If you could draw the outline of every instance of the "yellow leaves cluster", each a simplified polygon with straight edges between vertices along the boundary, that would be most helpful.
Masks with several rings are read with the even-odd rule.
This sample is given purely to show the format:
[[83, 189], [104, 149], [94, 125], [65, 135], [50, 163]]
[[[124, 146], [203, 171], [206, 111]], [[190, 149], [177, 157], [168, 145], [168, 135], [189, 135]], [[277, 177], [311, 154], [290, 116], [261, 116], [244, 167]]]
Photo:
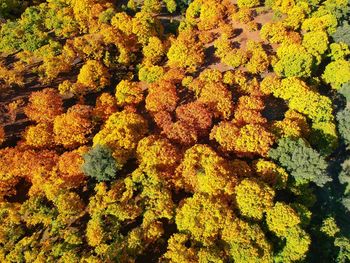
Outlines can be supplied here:
[[281, 121], [276, 121], [273, 125], [273, 129], [276, 136], [281, 137], [293, 137], [297, 138], [302, 137], [306, 138], [309, 136], [310, 130], [308, 126], [307, 119], [304, 115], [301, 114], [294, 110], [288, 110], [285, 114], [285, 118]]
[[143, 97], [143, 93], [142, 88], [141, 88], [139, 83], [126, 80], [123, 80], [119, 82], [119, 83], [116, 87], [116, 98], [117, 104], [118, 106], [135, 105], [139, 104], [144, 99]]
[[194, 192], [205, 193], [211, 195], [218, 195], [222, 193], [232, 195], [234, 187], [236, 183], [236, 179], [233, 175], [232, 168], [228, 162], [208, 146], [197, 144], [186, 151], [182, 163], [177, 169], [180, 181], [183, 181], [185, 189]]
[[253, 179], [244, 179], [235, 187], [236, 201], [238, 207], [242, 215], [253, 219], [260, 220], [262, 219], [265, 212], [273, 206], [273, 200], [275, 195], [274, 190], [264, 183], [258, 181]]
[[293, 208], [286, 204], [281, 202], [277, 202], [274, 207], [267, 211], [266, 220], [268, 226], [270, 230], [280, 237], [286, 239], [286, 243], [281, 252], [277, 256], [281, 260], [289, 262], [299, 260], [304, 258], [307, 251], [311, 242], [311, 240], [309, 236], [300, 226], [301, 221], [299, 216]]
[[253, 164], [254, 170], [255, 172], [261, 180], [278, 189], [285, 188], [287, 183], [288, 177], [288, 173], [281, 167], [280, 167], [271, 161], [268, 161], [263, 159], [259, 159], [253, 162]]
[[55, 145], [54, 144], [53, 128], [51, 124], [44, 123], [40, 123], [34, 126], [29, 126], [26, 130], [23, 136], [26, 142], [26, 144], [36, 148], [50, 148]]
[[100, 144], [103, 145], [107, 145], [113, 150], [115, 159], [120, 163], [125, 163], [127, 159], [133, 155], [138, 143], [143, 137], [147, 130], [147, 121], [143, 117], [136, 113], [124, 111], [114, 113], [108, 118], [103, 128], [94, 136], [93, 141], [94, 145]]
[[88, 60], [82, 67], [78, 76], [77, 82], [85, 86], [87, 90], [87, 92], [96, 92], [100, 90], [109, 85], [110, 77], [108, 70], [103, 65], [103, 64], [95, 60]]
[[221, 122], [220, 124], [215, 126], [212, 130], [210, 136], [211, 139], [215, 139], [225, 151], [233, 151], [239, 155], [248, 156], [257, 155], [266, 156], [268, 152], [274, 141], [274, 136], [262, 126], [259, 124], [247, 124], [242, 127], [238, 127], [234, 122]]
[[233, 220], [233, 214], [229, 206], [224, 200], [216, 199], [200, 194], [196, 193], [193, 197], [185, 199], [181, 206], [178, 209], [175, 220], [178, 228], [181, 231], [188, 231], [194, 239], [207, 245], [213, 242], [218, 236], [223, 228]]
[[291, 228], [294, 227], [300, 223], [300, 219], [298, 215], [290, 206], [280, 202], [277, 202], [274, 206], [274, 207], [267, 211], [266, 217], [266, 221], [270, 230], [277, 234], [279, 236], [285, 236], [287, 231]]
[[148, 41], [148, 44], [144, 46], [142, 51], [144, 56], [144, 62], [146, 63], [155, 64], [159, 62], [165, 54], [165, 47], [161, 40], [157, 37], [150, 37]]
[[177, 38], [172, 41], [171, 45], [167, 54], [168, 59], [168, 63], [170, 67], [179, 67], [184, 68], [190, 72], [194, 72], [198, 67], [204, 63], [204, 52], [202, 44], [197, 40], [197, 35], [194, 31], [190, 30], [186, 30], [180, 32]]
[[234, 262], [242, 263], [249, 262], [256, 263], [260, 262], [267, 263], [273, 262], [272, 257], [272, 248], [265, 236], [265, 235], [261, 228], [257, 224], [246, 222], [238, 218], [236, 218], [225, 226], [222, 232], [222, 239], [229, 244], [229, 249], [230, 255], [234, 260]]
[[137, 156], [139, 161], [141, 165], [145, 167], [154, 168], [160, 171], [165, 171], [169, 170], [169, 172], [173, 172], [173, 170], [176, 166], [180, 160], [180, 156], [177, 149], [166, 139], [161, 138], [154, 135], [146, 137], [139, 141], [137, 148]]

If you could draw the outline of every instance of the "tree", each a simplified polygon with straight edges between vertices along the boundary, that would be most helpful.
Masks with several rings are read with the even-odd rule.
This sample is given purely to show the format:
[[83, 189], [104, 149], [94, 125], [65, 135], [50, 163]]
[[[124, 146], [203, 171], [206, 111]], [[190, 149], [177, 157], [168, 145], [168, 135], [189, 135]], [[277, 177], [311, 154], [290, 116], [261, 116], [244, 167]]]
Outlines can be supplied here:
[[142, 11], [150, 13], [158, 13], [160, 12], [162, 8], [162, 4], [160, 0], [145, 0], [143, 3], [142, 7]]
[[166, 253], [163, 256], [164, 262], [172, 262], [176, 263], [185, 262], [193, 263], [198, 261], [197, 251], [193, 248], [192, 247], [188, 248], [185, 244], [190, 241], [190, 236], [186, 234], [174, 233], [169, 239]]
[[167, 54], [169, 66], [174, 67], [179, 67], [184, 68], [190, 72], [196, 71], [194, 70], [204, 63], [204, 51], [201, 43], [197, 40], [197, 36], [195, 32], [190, 30], [181, 31], [176, 39], [172, 41], [171, 45]]
[[155, 64], [159, 62], [165, 54], [165, 47], [162, 42], [158, 37], [150, 37], [147, 45], [144, 46], [142, 51], [144, 56], [144, 61], [149, 63], [151, 64]]
[[191, 126], [194, 127], [198, 135], [206, 135], [208, 132], [212, 124], [212, 113], [207, 109], [205, 105], [197, 101], [189, 103], [185, 104], [184, 104], [176, 108], [176, 116], [178, 120]]
[[331, 59], [335, 61], [339, 60], [343, 60], [350, 55], [350, 50], [348, 45], [342, 42], [338, 42], [340, 43], [331, 43], [329, 47], [331, 51], [331, 53], [327, 56], [331, 57]]
[[104, 121], [106, 121], [110, 115], [116, 112], [117, 112], [117, 101], [115, 97], [108, 93], [102, 93], [96, 100], [96, 104], [93, 110], [93, 116], [95, 116], [100, 119]]
[[247, 44], [247, 51], [249, 59], [247, 64], [246, 65], [248, 72], [250, 72], [254, 74], [259, 74], [267, 70], [270, 64], [270, 60], [267, 54], [264, 50], [262, 45], [263, 44], [258, 42], [248, 41]]
[[177, 169], [180, 179], [178, 183], [187, 190], [196, 193], [205, 193], [209, 195], [218, 195], [223, 193], [229, 195], [233, 195], [233, 189], [236, 183], [236, 179], [233, 175], [230, 164], [223, 158], [219, 156], [216, 152], [206, 145], [197, 144], [186, 151], [182, 162]]
[[285, 42], [288, 36], [288, 32], [286, 28], [282, 22], [278, 22], [270, 23], [272, 22], [268, 22], [263, 24], [261, 29], [260, 32], [260, 37], [264, 40], [266, 40], [273, 44], [276, 43], [280, 44], [281, 43]]
[[222, 229], [233, 219], [233, 215], [228, 205], [224, 200], [209, 198], [205, 195], [196, 193], [190, 198], [186, 198], [182, 204], [178, 209], [175, 220], [177, 227], [180, 231], [184, 231], [190, 233], [193, 238], [199, 242], [203, 243], [205, 245], [209, 245], [217, 239]]
[[99, 91], [105, 87], [109, 85], [109, 80], [110, 76], [107, 69], [100, 62], [93, 60], [88, 60], [82, 67], [78, 76], [78, 82], [86, 87], [86, 92], [95, 92]]
[[20, 66], [18, 71], [16, 68], [10, 69], [9, 69], [5, 66], [3, 62], [0, 62], [0, 77], [2, 80], [4, 87], [1, 87], [0, 90], [6, 89], [5, 90], [13, 85], [17, 85], [21, 87], [25, 84], [24, 79], [24, 71], [19, 64], [16, 64]]
[[287, 172], [281, 167], [280, 167], [273, 162], [262, 159], [258, 159], [253, 162], [253, 166], [254, 170], [258, 177], [260, 179], [271, 186], [275, 189], [284, 189], [287, 185], [288, 178], [289, 176]]
[[168, 12], [173, 13], [176, 11], [177, 7], [177, 2], [179, 1], [173, 0], [163, 0], [165, 4], [168, 11]]
[[113, 156], [113, 152], [107, 146], [103, 145], [95, 145], [89, 152], [84, 155], [84, 163], [82, 167], [83, 172], [89, 177], [94, 178], [98, 181], [109, 181], [115, 179], [118, 171], [122, 168], [122, 165], [117, 163]]
[[40, 123], [34, 126], [30, 126], [25, 130], [25, 134], [23, 136], [27, 144], [33, 147], [38, 148], [50, 148], [55, 145], [54, 144], [54, 138], [53, 129], [51, 124], [44, 123]]
[[342, 203], [347, 210], [350, 211], [350, 169], [350, 163], [349, 159], [348, 159], [344, 161], [341, 166], [342, 169], [339, 175], [339, 182], [344, 185], [345, 189], [344, 190], [342, 201]]
[[307, 122], [307, 118], [303, 115], [294, 110], [288, 110], [285, 114], [284, 120], [280, 121], [276, 121], [273, 125], [274, 134], [279, 138], [282, 137], [292, 137], [297, 138], [301, 137], [308, 138], [310, 134], [310, 130], [309, 126]]
[[301, 220], [299, 216], [291, 206], [281, 202], [277, 202], [274, 207], [267, 211], [266, 220], [269, 229], [273, 232], [279, 237], [286, 240], [285, 246], [282, 249], [276, 256], [276, 262], [289, 262], [299, 260], [305, 257], [310, 245], [311, 241], [309, 236], [300, 226]]
[[335, 33], [337, 25], [337, 19], [334, 15], [329, 13], [330, 12], [323, 12], [320, 10], [321, 12], [314, 12], [312, 16], [304, 20], [302, 24], [301, 29], [305, 31], [325, 31], [325, 30], [330, 34], [331, 34]]
[[113, 152], [113, 156], [119, 164], [123, 164], [131, 157], [133, 156], [139, 140], [143, 138], [147, 131], [147, 121], [143, 117], [136, 113], [129, 112], [125, 111], [115, 113], [110, 116], [105, 123], [104, 127], [94, 136], [93, 141], [94, 145], [107, 145]]
[[60, 179], [63, 179], [65, 185], [69, 187], [66, 188], [74, 188], [79, 186], [84, 185], [86, 178], [81, 168], [84, 162], [83, 155], [88, 152], [88, 147], [84, 146], [72, 151], [67, 151], [62, 154], [59, 158], [57, 166], [59, 173]]
[[211, 0], [207, 1], [202, 1], [200, 10], [199, 21], [197, 25], [199, 30], [210, 30], [215, 28], [223, 21], [225, 13], [225, 9], [221, 2], [219, 1], [214, 0]]
[[246, 52], [241, 49], [233, 48], [229, 39], [227, 35], [223, 34], [221, 37], [214, 42], [214, 47], [216, 48], [215, 55], [219, 57], [223, 63], [224, 63], [232, 67], [236, 68], [243, 65], [247, 62], [248, 58]]
[[290, 10], [286, 10], [288, 16], [283, 22], [286, 26], [290, 27], [295, 30], [299, 29], [302, 23], [310, 13], [311, 11], [310, 4], [306, 2], [298, 2], [292, 7], [288, 9]]
[[54, 201], [54, 203], [57, 208], [59, 214], [57, 218], [57, 220], [61, 221], [63, 223], [70, 223], [75, 221], [82, 217], [86, 212], [85, 209], [85, 205], [80, 197], [77, 193], [73, 192], [62, 192], [62, 193], [58, 195]]
[[213, 128], [210, 135], [210, 139], [215, 139], [219, 143], [223, 150], [230, 152], [234, 152], [239, 155], [244, 156], [250, 157], [256, 155], [266, 156], [268, 152], [274, 141], [274, 136], [262, 126], [259, 124], [247, 124], [242, 127], [238, 127], [234, 122], [221, 122]]
[[24, 110], [25, 114], [32, 120], [39, 122], [44, 122], [48, 123], [53, 122], [55, 118], [59, 115], [63, 113], [63, 103], [62, 99], [58, 93], [55, 89], [48, 88], [41, 91], [31, 93], [28, 104]]
[[313, 145], [324, 154], [330, 154], [337, 145], [337, 138], [336, 128], [334, 122], [334, 117], [332, 113], [332, 101], [327, 97], [321, 95], [311, 88], [307, 86], [305, 82], [295, 77], [282, 79], [282, 81], [275, 77], [266, 77], [261, 83], [261, 90], [267, 94], [272, 92], [274, 96], [288, 100], [289, 108], [304, 114], [312, 120], [312, 132], [310, 140], [311, 140]]
[[146, 64], [141, 67], [139, 71], [139, 77], [140, 81], [144, 81], [147, 83], [152, 83], [157, 81], [161, 79], [161, 78], [164, 74], [164, 69], [160, 66], [156, 66], [148, 64]]
[[[148, 42], [150, 37], [157, 36], [163, 31], [162, 27], [159, 21], [150, 13], [149, 13], [142, 10], [140, 12], [136, 13], [136, 14], [132, 19], [132, 33], [136, 35], [138, 39], [138, 40], [142, 45], [146, 45]], [[155, 0], [150, 0], [153, 1]]]
[[77, 104], [69, 108], [67, 112], [56, 117], [53, 124], [53, 129], [55, 136], [55, 142], [62, 145], [66, 148], [75, 148], [88, 142], [88, 137], [91, 133], [93, 128], [93, 124], [91, 120], [91, 109], [89, 106]]
[[296, 44], [283, 44], [278, 48], [277, 52], [277, 56], [279, 60], [273, 65], [276, 72], [279, 76], [290, 77], [309, 77], [311, 76], [314, 64], [314, 60], [312, 55], [308, 53], [304, 47], [300, 45]]
[[238, 218], [233, 219], [225, 225], [222, 234], [222, 239], [229, 244], [229, 255], [234, 261], [239, 263], [248, 262], [272, 262], [272, 248], [266, 238], [264, 233], [260, 227], [256, 224], [249, 222], [243, 220]]
[[179, 100], [176, 87], [173, 83], [166, 81], [159, 81], [149, 86], [148, 93], [148, 94], [145, 100], [146, 104], [146, 109], [151, 112], [169, 111], [170, 112], [174, 111], [176, 107], [178, 100]]
[[227, 120], [232, 116], [233, 110], [232, 94], [226, 85], [220, 82], [214, 83], [216, 82], [207, 82], [202, 88], [199, 93], [198, 98], [198, 102], [200, 102], [207, 106], [213, 113], [214, 117], [215, 117]]
[[336, 32], [333, 33], [332, 38], [333, 38], [335, 42], [342, 42], [350, 46], [350, 24], [347, 22], [345, 20], [341, 26], [337, 27]]
[[330, 84], [333, 89], [338, 89], [344, 84], [348, 82], [350, 82], [350, 62], [342, 59], [329, 63], [326, 67], [325, 70], [322, 76], [324, 81], [329, 84]]
[[327, 169], [328, 165], [324, 158], [318, 154], [318, 152], [314, 150], [306, 144], [304, 140], [300, 138], [298, 140], [294, 140], [289, 138], [281, 138], [278, 142], [278, 148], [269, 150], [269, 157], [275, 160], [291, 174], [294, 178], [297, 184], [304, 184], [309, 182], [313, 182], [317, 185], [321, 187], [327, 183], [332, 181], [331, 177], [327, 173]]
[[168, 173], [171, 175], [178, 164], [180, 159], [180, 155], [179, 152], [174, 145], [173, 145], [166, 139], [152, 135], [147, 137], [146, 137], [139, 141], [137, 148], [137, 155], [139, 163], [144, 167], [150, 169], [155, 169], [158, 171], [163, 171]]
[[339, 132], [345, 143], [348, 147], [350, 144], [350, 108], [347, 108], [343, 110], [338, 112], [336, 117], [338, 122], [338, 128]]
[[268, 226], [270, 230], [276, 234], [277, 236], [284, 237], [290, 228], [292, 228], [298, 225], [301, 221], [298, 215], [292, 207], [286, 204], [281, 202], [277, 202], [274, 206], [269, 209], [266, 214], [266, 221]]
[[302, 44], [306, 49], [309, 53], [315, 56], [324, 54], [327, 51], [329, 42], [327, 33], [323, 31], [311, 31], [313, 32], [308, 32], [303, 35], [303, 40]]
[[143, 93], [142, 88], [141, 88], [139, 83], [126, 80], [123, 80], [119, 82], [119, 83], [116, 87], [116, 98], [117, 104], [118, 106], [135, 105], [139, 104], [144, 99], [143, 97]]
[[241, 215], [257, 220], [261, 220], [263, 218], [263, 214], [269, 209], [273, 206], [274, 190], [264, 183], [251, 179], [243, 179], [235, 188], [235, 199], [238, 207], [240, 211]]

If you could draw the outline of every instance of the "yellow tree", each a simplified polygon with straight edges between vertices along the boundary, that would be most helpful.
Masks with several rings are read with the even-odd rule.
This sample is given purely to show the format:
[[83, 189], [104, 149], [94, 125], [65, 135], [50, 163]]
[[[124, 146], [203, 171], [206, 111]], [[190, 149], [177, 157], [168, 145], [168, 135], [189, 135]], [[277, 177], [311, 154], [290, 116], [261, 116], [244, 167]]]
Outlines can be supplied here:
[[69, 110], [65, 113], [56, 117], [54, 121], [53, 129], [55, 136], [55, 141], [57, 144], [61, 144], [66, 148], [74, 148], [78, 146], [82, 145], [88, 142], [88, 137], [91, 133], [93, 128], [93, 124], [91, 120], [91, 109], [89, 106], [77, 104], [68, 109]]
[[233, 220], [233, 214], [227, 202], [219, 198], [213, 198], [196, 192], [191, 198], [186, 198], [180, 207], [178, 208], [175, 220], [177, 227], [180, 231], [185, 231], [190, 233], [195, 240], [204, 244], [204, 245], [208, 245], [214, 242], [219, 236], [223, 228]]
[[232, 167], [225, 159], [221, 157], [212, 149], [206, 145], [197, 144], [186, 151], [182, 162], [177, 169], [177, 171], [179, 178], [179, 183], [187, 190], [193, 192], [205, 193], [211, 195], [217, 195], [224, 194], [233, 195], [233, 189], [236, 183], [236, 179], [233, 175]]
[[101, 63], [97, 61], [93, 60], [88, 60], [83, 66], [80, 71], [78, 77], [77, 82], [82, 85], [86, 88], [85, 92], [95, 92], [99, 91], [109, 85], [110, 77], [110, 75], [106, 67]]
[[197, 40], [197, 35], [194, 31], [190, 30], [184, 30], [186, 31], [181, 31], [176, 39], [173, 39], [171, 45], [167, 54], [169, 66], [174, 67], [179, 67], [184, 68], [191, 72], [195, 71], [198, 67], [204, 63], [204, 50], [202, 44]]
[[139, 83], [126, 80], [123, 80], [119, 82], [119, 83], [116, 87], [116, 98], [117, 104], [118, 106], [135, 105], [139, 104], [143, 99], [143, 93], [142, 88], [141, 88]]
[[103, 128], [94, 136], [93, 141], [94, 145], [106, 145], [110, 147], [113, 152], [113, 156], [120, 164], [124, 164], [128, 159], [134, 155], [139, 140], [143, 138], [148, 128], [147, 121], [143, 117], [136, 113], [131, 112], [125, 111], [113, 113], [107, 120]]

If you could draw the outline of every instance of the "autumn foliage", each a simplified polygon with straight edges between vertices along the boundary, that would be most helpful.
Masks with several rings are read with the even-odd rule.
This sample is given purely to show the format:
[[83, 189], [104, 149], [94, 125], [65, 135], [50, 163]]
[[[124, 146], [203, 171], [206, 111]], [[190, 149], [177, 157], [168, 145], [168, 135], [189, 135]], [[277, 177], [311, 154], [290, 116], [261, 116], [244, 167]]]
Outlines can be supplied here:
[[1, 0], [0, 8], [0, 262], [120, 263], [239, 263], [350, 262], [349, 216], [350, 206], [350, 28], [349, 22], [350, 4], [348, 0], [143, 0], [116, 1], [106, 0]]

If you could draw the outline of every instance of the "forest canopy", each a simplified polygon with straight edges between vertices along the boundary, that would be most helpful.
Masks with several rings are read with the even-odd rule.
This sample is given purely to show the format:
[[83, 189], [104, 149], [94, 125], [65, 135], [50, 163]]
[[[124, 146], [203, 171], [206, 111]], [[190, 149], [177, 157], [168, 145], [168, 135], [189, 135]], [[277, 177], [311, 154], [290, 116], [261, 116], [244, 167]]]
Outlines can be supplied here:
[[98, 0], [0, 0], [0, 262], [9, 263], [35, 262], [86, 263], [120, 262], [125, 263], [234, 263], [350, 262], [350, 2], [346, 0]]

